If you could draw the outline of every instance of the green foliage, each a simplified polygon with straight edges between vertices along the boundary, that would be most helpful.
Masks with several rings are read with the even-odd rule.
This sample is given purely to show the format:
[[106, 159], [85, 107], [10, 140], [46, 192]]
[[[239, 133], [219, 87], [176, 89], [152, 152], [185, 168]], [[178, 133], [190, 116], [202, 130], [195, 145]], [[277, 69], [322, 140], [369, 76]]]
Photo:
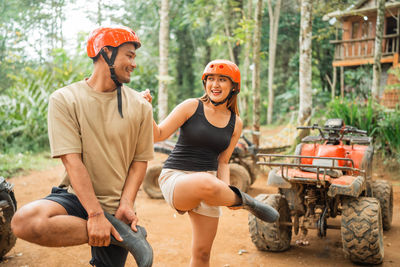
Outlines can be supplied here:
[[0, 92], [12, 86], [14, 81], [9, 76], [10, 73], [14, 74], [20, 72], [34, 58], [43, 62], [45, 57], [49, 56], [50, 51], [63, 43], [62, 29], [61, 25], [65, 18], [63, 11], [66, 5], [76, 0], [63, 0], [59, 1], [49, 0], [38, 0], [34, 1], [28, 0], [5, 0], [0, 2], [0, 79], [3, 83], [0, 83]]
[[361, 66], [357, 68], [353, 69], [349, 69], [345, 70], [344, 75], [345, 85], [345, 91], [346, 95], [353, 99], [357, 98], [359, 102], [360, 101], [365, 101], [369, 96], [372, 85], [372, 65], [367, 65], [365, 66]]
[[77, 59], [68, 57], [64, 50], [56, 50], [53, 54], [53, 62], [54, 66], [50, 63], [46, 66], [34, 68], [27, 67], [18, 75], [10, 75], [14, 82], [14, 86], [8, 88], [4, 95], [0, 95], [0, 120], [2, 123], [0, 126], [0, 150], [3, 153], [14, 153], [26, 151], [39, 151], [48, 148], [47, 125], [47, 108], [49, 95], [55, 90], [65, 85], [82, 79], [87, 75], [90, 62], [91, 61], [85, 58]]
[[60, 160], [51, 159], [49, 153], [49, 152], [34, 153], [30, 152], [26, 152], [22, 153], [0, 154], [0, 175], [6, 178], [10, 178], [17, 175], [29, 170], [39, 170], [43, 169], [60, 164]]
[[337, 99], [328, 104], [327, 109], [323, 111], [326, 112], [326, 116], [319, 119], [324, 121], [328, 118], [342, 118], [346, 125], [350, 125], [366, 131], [373, 138], [376, 149], [389, 159], [394, 159], [400, 164], [400, 110], [389, 111], [378, 104], [370, 100], [365, 102], [360, 102], [355, 100]]
[[[5, 95], [0, 98], [0, 120], [4, 122], [0, 127], [0, 142], [1, 151], [8, 151], [15, 152], [15, 150], [39, 150], [41, 146], [47, 147], [47, 130], [46, 113], [48, 101], [49, 89], [51, 85], [51, 76], [45, 72], [37, 73], [33, 73], [36, 79], [32, 80], [26, 77], [15, 77], [16, 81], [16, 86], [10, 90], [8, 95]], [[26, 69], [32, 72], [32, 70]]]
[[338, 99], [338, 98], [328, 104], [327, 109], [327, 118], [339, 118], [343, 119], [346, 125], [350, 125], [358, 128], [367, 131], [369, 136], [374, 136], [377, 130], [380, 113], [378, 110], [379, 106], [375, 104], [370, 100], [366, 102], [362, 103], [358, 102], [354, 100]]
[[[398, 79], [396, 80], [400, 81], [400, 67], [396, 67], [394, 68], [390, 68], [388, 72], [388, 73], [393, 75]], [[386, 89], [400, 89], [400, 82], [386, 86]]]
[[400, 122], [400, 109], [395, 110], [381, 113], [381, 116], [378, 122], [377, 137], [379, 141], [380, 148], [384, 154], [388, 156], [388, 160], [392, 157], [398, 162], [400, 163], [400, 126], [399, 128]]

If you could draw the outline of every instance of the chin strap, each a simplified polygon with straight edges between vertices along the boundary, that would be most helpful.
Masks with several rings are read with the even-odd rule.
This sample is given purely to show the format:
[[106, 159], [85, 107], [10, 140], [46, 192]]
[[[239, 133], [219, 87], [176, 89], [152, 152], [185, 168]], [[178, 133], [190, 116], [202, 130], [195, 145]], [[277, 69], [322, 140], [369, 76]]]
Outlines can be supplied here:
[[217, 102], [214, 101], [209, 97], [211, 103], [215, 106], [217, 106], [223, 104], [228, 101], [228, 100], [232, 98], [233, 95], [237, 94], [237, 91], [231, 90], [229, 94], [223, 101]]
[[116, 87], [117, 92], [118, 110], [121, 117], [122, 118], [123, 118], [122, 107], [122, 102], [121, 89], [122, 83], [119, 82], [116, 76], [115, 71], [114, 63], [118, 50], [118, 48], [113, 48], [111, 58], [108, 58], [108, 57], [105, 51], [102, 49], [100, 52], [104, 59], [108, 65], [110, 70], [111, 75], [111, 79], [113, 80], [117, 87], [117, 89]]

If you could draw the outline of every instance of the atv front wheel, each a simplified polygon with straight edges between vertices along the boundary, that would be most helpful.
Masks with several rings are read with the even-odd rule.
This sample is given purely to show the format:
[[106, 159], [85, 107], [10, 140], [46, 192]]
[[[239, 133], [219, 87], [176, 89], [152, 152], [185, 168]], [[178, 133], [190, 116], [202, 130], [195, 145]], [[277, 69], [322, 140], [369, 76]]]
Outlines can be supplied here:
[[158, 181], [159, 176], [162, 170], [162, 165], [156, 165], [149, 167], [146, 172], [146, 174], [143, 181], [143, 188], [144, 190], [150, 198], [157, 199], [162, 199], [163, 197]]
[[9, 192], [5, 191], [1, 191], [0, 194], [0, 259], [10, 251], [14, 246], [16, 242], [16, 238], [11, 229], [11, 220], [16, 210], [16, 203], [13, 190]]
[[343, 250], [346, 255], [355, 263], [370, 264], [380, 264], [383, 260], [384, 254], [382, 221], [380, 205], [378, 199], [367, 197], [361, 197], [357, 199], [355, 198], [345, 200], [343, 206], [341, 224], [341, 231]]
[[272, 223], [265, 222], [257, 218], [253, 215], [249, 213], [249, 229], [252, 241], [259, 250], [264, 251], [280, 252], [289, 249], [292, 235], [292, 226], [283, 223], [291, 223], [291, 218], [288, 204], [285, 198], [279, 194], [261, 194], [256, 197], [256, 199], [271, 206], [279, 212], [280, 216], [279, 221]]
[[377, 180], [372, 183], [372, 189], [373, 197], [374, 197], [379, 200], [381, 208], [382, 218], [383, 230], [389, 230], [391, 227], [393, 212], [393, 190], [392, 186], [388, 181], [384, 180]]
[[249, 173], [246, 168], [240, 165], [235, 163], [231, 163], [230, 165], [229, 163], [230, 173], [230, 184], [236, 187], [243, 192], [247, 192], [250, 186], [251, 180]]

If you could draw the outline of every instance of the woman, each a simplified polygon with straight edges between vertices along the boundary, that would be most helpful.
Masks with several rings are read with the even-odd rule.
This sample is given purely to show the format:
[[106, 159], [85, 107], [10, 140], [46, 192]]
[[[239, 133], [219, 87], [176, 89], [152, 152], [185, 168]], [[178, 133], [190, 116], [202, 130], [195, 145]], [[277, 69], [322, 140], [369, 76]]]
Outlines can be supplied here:
[[[216, 234], [221, 208], [218, 206], [226, 206], [233, 209], [240, 208], [245, 208], [262, 220], [272, 222], [278, 220], [279, 214], [273, 208], [256, 200], [234, 187], [229, 185], [229, 160], [242, 131], [242, 122], [239, 116], [237, 104], [237, 95], [240, 91], [240, 71], [235, 64], [227, 60], [214, 60], [207, 65], [202, 76], [205, 93], [200, 99], [189, 99], [178, 105], [160, 125], [153, 122], [154, 142], [165, 140], [180, 127], [180, 134], [177, 144], [165, 163], [159, 178], [159, 183], [166, 202], [181, 214], [188, 212], [193, 230], [191, 266], [209, 266], [210, 253], [213, 241]], [[144, 97], [151, 103], [152, 98], [148, 91], [144, 91]]]

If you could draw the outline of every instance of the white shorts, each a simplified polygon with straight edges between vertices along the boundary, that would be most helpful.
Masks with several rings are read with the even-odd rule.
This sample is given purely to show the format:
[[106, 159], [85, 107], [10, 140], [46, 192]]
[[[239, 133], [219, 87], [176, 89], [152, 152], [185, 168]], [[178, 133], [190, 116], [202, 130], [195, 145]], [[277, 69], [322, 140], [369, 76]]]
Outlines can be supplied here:
[[[181, 211], [176, 209], [173, 204], [173, 195], [176, 183], [181, 179], [185, 179], [185, 175], [198, 172], [194, 171], [186, 171], [171, 169], [162, 169], [162, 170], [158, 179], [159, 185], [165, 200], [171, 207], [178, 211], [179, 214], [183, 214], [187, 211]], [[192, 211], [205, 216], [211, 217], [215, 217], [217, 218], [221, 216], [221, 206], [210, 206], [205, 203], [202, 200], [199, 205], [195, 208], [190, 211]], [[210, 171], [206, 172], [216, 176], [216, 171]]]

